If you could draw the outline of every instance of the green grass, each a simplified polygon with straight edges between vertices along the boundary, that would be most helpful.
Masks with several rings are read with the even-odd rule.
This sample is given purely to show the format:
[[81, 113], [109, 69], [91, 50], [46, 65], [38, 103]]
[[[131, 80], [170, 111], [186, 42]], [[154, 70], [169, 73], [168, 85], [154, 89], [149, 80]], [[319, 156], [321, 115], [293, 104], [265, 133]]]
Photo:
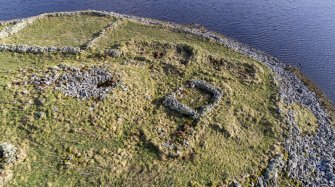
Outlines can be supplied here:
[[301, 132], [305, 134], [314, 134], [318, 127], [317, 119], [314, 115], [311, 110], [307, 108], [299, 105], [297, 104], [292, 104], [291, 108], [293, 109], [295, 117], [295, 120]]
[[213, 43], [209, 43], [208, 41], [200, 40], [198, 38], [188, 34], [181, 33], [177, 33], [165, 28], [149, 26], [143, 25], [128, 21], [121, 26], [107, 34], [97, 45], [97, 48], [101, 50], [108, 48], [111, 48], [117, 46], [122, 42], [133, 40], [131, 39], [150, 41], [158, 41], [162, 43], [185, 43], [183, 42], [195, 44], [201, 47], [204, 47], [213, 53], [228, 54], [233, 50], [223, 47], [217, 44]]
[[[164, 28], [150, 27], [130, 22], [114, 30], [97, 44], [97, 50], [118, 46], [124, 55], [119, 58], [97, 57], [93, 54], [83, 54], [79, 56], [49, 55], [39, 55], [0, 53], [0, 96], [1, 101], [0, 142], [6, 141], [27, 149], [28, 157], [24, 162], [14, 168], [15, 177], [9, 185], [16, 186], [109, 186], [179, 186], [196, 185], [205, 186], [226, 185], [235, 178], [247, 187], [254, 182], [266, 166], [268, 161], [276, 152], [273, 148], [282, 138], [284, 124], [274, 111], [274, 107], [277, 103], [278, 92], [272, 80], [272, 75], [269, 69], [255, 61], [221, 46], [185, 34], [175, 33]], [[117, 73], [128, 91], [118, 86], [104, 101], [83, 100], [67, 97], [53, 89], [52, 85], [40, 91], [29, 84], [23, 85], [14, 83], [29, 80], [33, 73], [43, 77], [48, 67], [62, 63], [78, 67], [88, 67], [100, 64], [110, 71]], [[161, 103], [163, 97], [182, 86], [190, 79], [204, 80], [220, 88], [225, 96], [216, 108], [196, 123], [165, 108]], [[182, 150], [180, 158], [169, 158], [162, 144], [170, 140], [178, 145], [184, 140], [189, 142], [189, 147]], [[205, 101], [202, 94], [187, 92], [184, 102], [196, 106]], [[43, 111], [46, 115], [39, 120], [35, 116], [35, 111]], [[32, 38], [26, 38], [26, 42], [36, 44], [41, 41]], [[44, 24], [39, 22], [26, 29], [32, 29]], [[187, 128], [191, 128], [196, 133], [188, 134]], [[188, 63], [183, 65], [183, 58], [188, 58]], [[37, 100], [42, 101], [43, 105], [37, 104]], [[157, 129], [163, 130], [163, 134], [158, 133]], [[23, 94], [23, 90], [28, 90], [28, 94]], [[22, 31], [17, 37], [28, 31]], [[176, 132], [186, 133], [182, 136]], [[213, 61], [214, 56], [219, 63]]]
[[211, 95], [205, 92], [198, 89], [188, 88], [182, 90], [178, 92], [182, 93], [179, 95], [177, 95], [177, 100], [181, 102], [194, 109], [199, 108], [205, 105], [210, 101]]
[[9, 43], [15, 43], [31, 45], [48, 46], [55, 46], [59, 47], [66, 46], [80, 46], [86, 43], [94, 34], [98, 32], [110, 23], [116, 21], [111, 18], [101, 17], [88, 16], [84, 15], [85, 16], [74, 16], [62, 18], [60, 17], [49, 17], [35, 22], [25, 28], [15, 35], [12, 36], [1, 41], [0, 42]]
[[0, 31], [1, 31], [7, 26], [4, 25], [0, 25]]

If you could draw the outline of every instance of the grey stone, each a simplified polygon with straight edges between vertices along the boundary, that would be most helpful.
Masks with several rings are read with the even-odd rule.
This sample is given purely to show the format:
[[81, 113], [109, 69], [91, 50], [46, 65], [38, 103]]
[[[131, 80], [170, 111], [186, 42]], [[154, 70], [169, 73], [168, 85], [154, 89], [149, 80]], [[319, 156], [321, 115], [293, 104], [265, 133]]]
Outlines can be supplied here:
[[35, 117], [39, 119], [43, 118], [45, 115], [45, 113], [41, 111], [37, 111], [39, 112], [35, 112]]
[[80, 48], [76, 47], [62, 47], [64, 48], [50, 47], [33, 46], [29, 46], [22, 44], [0, 44], [0, 51], [6, 51], [20, 53], [29, 53], [38, 54], [49, 53], [47, 52], [53, 53], [60, 52], [66, 54], [78, 54], [81, 52]]
[[56, 85], [56, 89], [62, 91], [65, 95], [74, 97], [82, 99], [92, 99], [90, 98], [99, 99], [104, 99], [111, 90], [118, 85], [118, 82], [114, 80], [116, 78], [113, 74], [102, 68], [94, 67], [88, 70], [81, 70], [77, 68], [62, 66], [63, 68], [71, 71], [60, 76]]
[[0, 167], [2, 167], [8, 164], [10, 164], [15, 161], [16, 157], [17, 147], [9, 143], [5, 142], [1, 144], [0, 145]]
[[107, 55], [112, 56], [110, 57], [115, 57], [116, 58], [121, 56], [121, 51], [117, 49], [108, 49], [110, 50], [106, 50], [105, 53]]

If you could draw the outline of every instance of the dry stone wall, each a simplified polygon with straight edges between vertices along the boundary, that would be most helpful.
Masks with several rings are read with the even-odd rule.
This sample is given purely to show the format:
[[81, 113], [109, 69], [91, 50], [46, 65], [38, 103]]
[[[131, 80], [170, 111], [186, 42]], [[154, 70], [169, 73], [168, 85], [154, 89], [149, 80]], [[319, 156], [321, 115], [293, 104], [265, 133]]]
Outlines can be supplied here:
[[15, 34], [26, 27], [27, 26], [36, 20], [40, 18], [38, 16], [36, 17], [32, 17], [24, 19], [21, 20], [16, 22], [15, 24], [8, 26], [1, 31], [0, 32], [0, 39], [3, 39], [8, 37], [14, 34]]
[[99, 32], [100, 33], [95, 34], [96, 36], [92, 38], [92, 39], [82, 46], [83, 49], [92, 49], [97, 42], [108, 32], [115, 29], [121, 25], [122, 24], [122, 20], [117, 20], [117, 21], [110, 24]]
[[78, 47], [61, 47], [63, 48], [57, 47], [51, 47], [31, 46], [26, 45], [22, 44], [0, 44], [0, 51], [6, 51], [20, 53], [31, 53], [35, 54], [50, 53], [55, 53], [74, 54], [79, 54], [81, 51], [82, 50]]
[[167, 107], [183, 115], [190, 116], [195, 119], [197, 119], [204, 115], [208, 112], [212, 110], [220, 101], [223, 95], [222, 91], [218, 88], [204, 81], [200, 80], [192, 80], [188, 82], [188, 86], [192, 88], [196, 88], [201, 90], [211, 95], [211, 99], [210, 99], [209, 103], [202, 106], [198, 109], [193, 109], [177, 100], [174, 92], [165, 97], [163, 104]]
[[[0, 31], [0, 40], [8, 37], [17, 33], [32, 23], [37, 20], [43, 19], [47, 17], [59, 17], [66, 16], [87, 15], [105, 17], [115, 17], [112, 15], [104, 12], [94, 11], [79, 11], [75, 12], [63, 12], [47, 13], [19, 20], [12, 20], [4, 22], [0, 22], [0, 25], [9, 25]], [[65, 47], [43, 46], [30, 46], [23, 44], [0, 44], [0, 51], [5, 51], [21, 53], [32, 53], [36, 54], [45, 53], [56, 53], [75, 54], [79, 54], [81, 51], [81, 49], [77, 47], [71, 47], [67, 46]], [[117, 21], [109, 25], [103, 29], [94, 37], [80, 48], [87, 49], [92, 48], [101, 37], [107, 32], [118, 27], [122, 22], [122, 20], [117, 20]]]

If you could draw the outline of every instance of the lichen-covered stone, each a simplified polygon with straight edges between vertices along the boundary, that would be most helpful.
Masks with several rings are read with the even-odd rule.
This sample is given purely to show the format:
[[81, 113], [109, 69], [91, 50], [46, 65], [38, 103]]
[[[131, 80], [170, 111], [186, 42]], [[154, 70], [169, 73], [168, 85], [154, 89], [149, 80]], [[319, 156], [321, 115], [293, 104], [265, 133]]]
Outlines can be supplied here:
[[9, 143], [5, 142], [5, 143], [0, 144], [0, 166], [4, 167], [5, 166], [12, 163], [14, 160], [15, 162], [16, 156], [15, 158], [17, 151], [17, 147]]

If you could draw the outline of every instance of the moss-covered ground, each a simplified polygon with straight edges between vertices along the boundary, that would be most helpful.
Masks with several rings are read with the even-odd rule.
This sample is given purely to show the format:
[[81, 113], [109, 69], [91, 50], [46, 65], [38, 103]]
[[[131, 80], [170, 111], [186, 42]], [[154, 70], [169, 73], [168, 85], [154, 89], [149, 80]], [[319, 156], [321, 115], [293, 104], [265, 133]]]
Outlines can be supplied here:
[[[247, 186], [252, 184], [266, 167], [269, 159], [277, 153], [279, 144], [283, 139], [284, 127], [281, 116], [275, 113], [275, 107], [278, 103], [278, 91], [270, 71], [266, 66], [222, 46], [185, 34], [173, 32], [165, 28], [145, 26], [132, 22], [126, 22], [115, 30], [110, 31], [95, 47], [96, 51], [74, 56], [45, 54], [41, 55], [21, 54], [0, 52], [0, 119], [0, 142], [10, 142], [27, 150], [27, 159], [14, 168], [14, 178], [9, 185], [16, 186], [181, 186], [215, 186], [226, 185], [235, 179]], [[105, 100], [81, 100], [65, 96], [59, 91], [54, 90], [54, 84], [38, 89], [28, 82], [33, 75], [44, 76], [49, 69], [60, 64], [66, 64], [73, 67], [86, 68], [93, 66], [101, 66], [119, 75], [122, 85], [114, 89]], [[51, 18], [35, 23], [5, 41], [41, 45], [80, 45], [109, 21], [103, 18], [89, 18], [84, 16], [63, 19], [59, 18]], [[183, 86], [190, 79], [205, 80], [223, 91], [224, 96], [216, 108], [198, 121], [194, 121], [169, 110], [162, 105], [162, 99], [168, 94]], [[180, 99], [191, 106], [198, 107], [204, 104], [208, 98], [206, 94], [192, 90], [185, 90]], [[102, 55], [102, 50], [113, 48], [121, 50], [123, 55], [117, 58]], [[78, 27], [87, 25], [79, 34], [70, 30], [64, 36], [58, 32], [68, 27]], [[176, 149], [167, 149], [165, 145], [174, 145]], [[47, 33], [44, 41], [39, 36], [43, 33]], [[57, 29], [45, 31], [49, 27], [53, 28], [58, 25]], [[78, 21], [78, 25], [70, 25], [74, 21]]]
[[311, 134], [316, 132], [318, 125], [317, 120], [313, 113], [308, 108], [301, 106], [297, 104], [294, 104], [291, 106], [295, 114], [295, 120], [301, 132], [305, 134]]
[[6, 26], [4, 25], [0, 25], [0, 31], [4, 29]]

